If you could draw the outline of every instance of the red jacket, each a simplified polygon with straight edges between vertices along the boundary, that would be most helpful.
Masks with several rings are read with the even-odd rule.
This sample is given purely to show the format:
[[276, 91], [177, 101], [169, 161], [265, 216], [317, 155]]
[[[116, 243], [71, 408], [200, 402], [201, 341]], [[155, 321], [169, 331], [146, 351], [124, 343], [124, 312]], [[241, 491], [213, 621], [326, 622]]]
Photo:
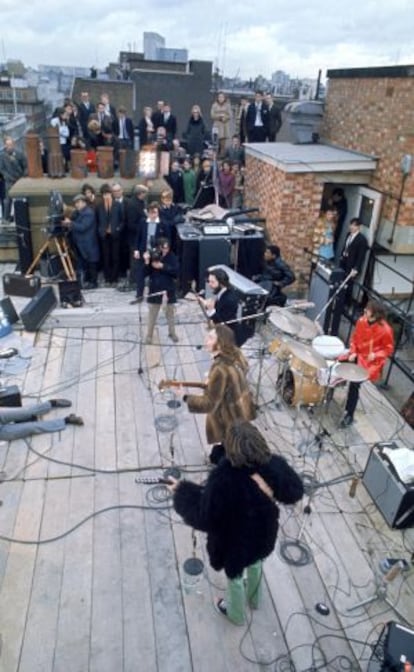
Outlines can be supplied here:
[[[368, 370], [370, 380], [374, 381], [379, 379], [387, 358], [393, 353], [394, 347], [394, 338], [393, 331], [389, 324], [384, 320], [376, 322], [370, 324], [364, 315], [357, 322], [351, 340], [349, 355], [356, 354], [358, 364]], [[368, 357], [372, 353], [376, 356], [372, 361], [368, 361]]]

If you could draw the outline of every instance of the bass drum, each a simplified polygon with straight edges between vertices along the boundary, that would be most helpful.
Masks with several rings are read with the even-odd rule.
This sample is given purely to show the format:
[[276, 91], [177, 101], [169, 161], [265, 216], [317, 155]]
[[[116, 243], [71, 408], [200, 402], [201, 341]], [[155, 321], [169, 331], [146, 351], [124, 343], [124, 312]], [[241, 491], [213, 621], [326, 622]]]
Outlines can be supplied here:
[[289, 368], [284, 373], [279, 376], [278, 384], [282, 387], [282, 397], [289, 406], [308, 405], [316, 405], [322, 402], [325, 394], [325, 387], [319, 384], [316, 375], [308, 376], [302, 372]]

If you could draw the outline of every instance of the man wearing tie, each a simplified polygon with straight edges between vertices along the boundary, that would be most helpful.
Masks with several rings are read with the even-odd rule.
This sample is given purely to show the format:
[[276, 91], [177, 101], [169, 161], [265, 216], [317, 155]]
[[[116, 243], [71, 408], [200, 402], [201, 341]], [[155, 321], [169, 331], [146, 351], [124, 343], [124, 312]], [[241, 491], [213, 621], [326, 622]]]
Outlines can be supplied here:
[[265, 142], [268, 135], [269, 119], [269, 111], [267, 105], [263, 99], [263, 92], [258, 90], [255, 94], [255, 100], [249, 104], [246, 115], [246, 127], [248, 139], [248, 142]]
[[366, 237], [360, 232], [361, 222], [358, 218], [353, 218], [350, 223], [348, 236], [347, 236], [340, 260], [340, 266], [345, 272], [345, 276], [349, 275], [349, 273], [352, 273], [351, 278], [353, 279], [361, 272], [365, 258], [368, 245]]
[[114, 122], [114, 132], [117, 139], [117, 143], [118, 149], [133, 149], [134, 128], [132, 120], [126, 116], [126, 111], [125, 107], [119, 107], [118, 110], [117, 116]]
[[85, 91], [80, 94], [81, 99], [78, 105], [78, 110], [79, 122], [81, 126], [84, 138], [88, 138], [88, 124], [89, 116], [95, 112], [95, 106], [90, 102], [89, 97], [89, 93]]

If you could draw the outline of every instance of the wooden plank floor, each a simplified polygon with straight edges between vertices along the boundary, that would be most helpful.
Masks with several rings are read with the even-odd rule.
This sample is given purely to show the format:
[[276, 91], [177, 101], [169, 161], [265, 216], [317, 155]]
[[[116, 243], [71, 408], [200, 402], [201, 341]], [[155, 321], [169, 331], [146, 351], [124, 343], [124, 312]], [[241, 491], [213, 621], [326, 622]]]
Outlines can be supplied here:
[[[178, 306], [178, 345], [168, 339], [165, 317], [161, 314], [153, 346], [143, 346], [148, 307], [129, 306], [130, 295], [106, 289], [86, 293], [86, 307], [75, 310], [56, 309], [33, 338], [35, 346], [29, 368], [4, 383], [20, 385], [25, 400], [69, 397], [73, 411], [83, 416], [85, 427], [69, 427], [63, 432], [0, 444], [0, 468], [6, 475], [0, 486], [0, 672], [181, 672], [275, 670], [365, 670], [383, 624], [390, 620], [414, 624], [414, 572], [400, 575], [389, 585], [387, 595], [397, 611], [381, 598], [349, 612], [355, 603], [377, 595], [380, 576], [377, 562], [386, 556], [408, 557], [414, 551], [414, 529], [391, 530], [360, 481], [354, 498], [348, 495], [352, 476], [360, 476], [375, 442], [392, 440], [413, 447], [413, 432], [374, 386], [364, 383], [354, 426], [345, 431], [337, 430], [346, 391], [339, 389], [328, 409], [289, 408], [275, 396], [279, 362], [267, 353], [267, 344], [275, 337], [268, 325], [243, 347], [250, 364], [249, 379], [260, 410], [256, 423], [275, 451], [284, 455], [304, 477], [307, 487], [306, 499], [295, 507], [281, 507], [281, 525], [276, 551], [266, 560], [263, 605], [250, 615], [245, 627], [234, 627], [214, 611], [211, 600], [225, 591], [225, 577], [209, 568], [204, 536], [187, 528], [171, 509], [162, 489], [135, 483], [137, 475], [158, 475], [166, 466], [179, 465], [185, 477], [201, 482], [206, 478], [208, 449], [204, 433], [204, 416], [190, 415], [184, 406], [173, 408], [174, 392], [157, 389], [162, 378], [202, 380], [209, 369], [209, 357], [201, 347], [206, 331], [196, 302], [181, 299]], [[195, 539], [197, 555], [205, 562], [205, 571], [198, 585], [190, 588], [181, 568], [184, 560], [192, 555]], [[330, 616], [321, 616], [314, 608], [319, 601], [329, 605]], [[326, 428], [320, 451], [313, 437]], [[64, 409], [56, 409], [49, 417], [64, 415]]]

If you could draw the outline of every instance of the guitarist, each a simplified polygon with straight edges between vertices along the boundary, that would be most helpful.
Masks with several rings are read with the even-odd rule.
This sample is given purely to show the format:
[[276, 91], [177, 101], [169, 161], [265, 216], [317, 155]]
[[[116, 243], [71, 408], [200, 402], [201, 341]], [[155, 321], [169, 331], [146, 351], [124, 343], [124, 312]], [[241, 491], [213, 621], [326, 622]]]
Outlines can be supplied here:
[[211, 269], [208, 276], [208, 285], [213, 291], [215, 297], [206, 299], [199, 298], [200, 303], [205, 310], [210, 321], [215, 325], [224, 323], [228, 323], [228, 327], [233, 331], [236, 345], [240, 347], [245, 341], [243, 330], [243, 323], [237, 322], [237, 317], [239, 305], [238, 299], [236, 293], [230, 286], [229, 276], [224, 269]]
[[206, 413], [206, 435], [208, 443], [219, 444], [214, 446], [209, 459], [215, 464], [224, 454], [223, 441], [228, 428], [237, 420], [244, 420], [249, 421], [255, 418], [255, 408], [246, 377], [248, 366], [246, 359], [235, 343], [233, 331], [227, 326], [219, 323], [215, 328], [209, 331], [205, 340], [205, 349], [212, 355], [212, 362], [203, 395], [184, 395], [183, 399], [191, 413]]

